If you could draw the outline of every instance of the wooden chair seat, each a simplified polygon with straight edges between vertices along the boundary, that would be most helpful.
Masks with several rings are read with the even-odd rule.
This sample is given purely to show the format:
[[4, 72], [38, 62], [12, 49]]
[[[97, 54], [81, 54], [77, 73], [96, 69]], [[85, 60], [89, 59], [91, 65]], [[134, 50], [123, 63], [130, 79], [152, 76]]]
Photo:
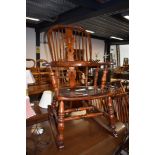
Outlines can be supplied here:
[[104, 96], [108, 95], [109, 92], [105, 91], [107, 92], [101, 90], [101, 88], [96, 88], [93, 86], [87, 86], [89, 87], [83, 86], [77, 86], [75, 89], [71, 90], [69, 89], [71, 88], [60, 88], [59, 91], [59, 95], [57, 96], [57, 100], [67, 100], [71, 101], [86, 100], [92, 100], [98, 98], [100, 98]]

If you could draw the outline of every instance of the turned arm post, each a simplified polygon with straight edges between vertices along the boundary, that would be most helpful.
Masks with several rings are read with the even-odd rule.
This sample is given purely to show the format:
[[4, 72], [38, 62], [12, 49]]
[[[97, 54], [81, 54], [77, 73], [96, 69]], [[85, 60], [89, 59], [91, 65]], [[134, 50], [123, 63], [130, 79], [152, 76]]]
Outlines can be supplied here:
[[50, 69], [50, 77], [52, 84], [53, 90], [54, 88], [55, 96], [58, 96], [59, 92], [58, 85], [58, 80], [57, 82], [55, 74], [52, 69]]
[[98, 66], [95, 70], [94, 81], [94, 87], [96, 88], [97, 87], [97, 83], [98, 77], [99, 68]]
[[101, 82], [101, 88], [103, 91], [106, 85], [107, 78], [108, 68], [106, 65], [103, 72], [103, 74]]

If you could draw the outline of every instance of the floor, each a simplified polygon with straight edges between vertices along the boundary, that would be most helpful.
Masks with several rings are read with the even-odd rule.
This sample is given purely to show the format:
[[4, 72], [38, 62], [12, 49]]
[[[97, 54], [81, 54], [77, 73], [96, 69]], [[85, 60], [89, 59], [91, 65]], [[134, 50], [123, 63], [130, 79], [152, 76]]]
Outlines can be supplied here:
[[[118, 138], [114, 138], [107, 130], [100, 126], [97, 122], [92, 119], [88, 118], [90, 119], [83, 119], [79, 120], [69, 121], [65, 123], [65, 130], [64, 135], [65, 139], [64, 144], [65, 142], [65, 147], [63, 150], [59, 151], [56, 147], [50, 128], [48, 121], [39, 124], [44, 130], [43, 134], [39, 135], [34, 134], [31, 133], [34, 126], [28, 127], [27, 130], [27, 155], [113, 155], [116, 149], [122, 141], [123, 139], [123, 132], [119, 134]], [[41, 111], [45, 112], [47, 111], [40, 108]]]

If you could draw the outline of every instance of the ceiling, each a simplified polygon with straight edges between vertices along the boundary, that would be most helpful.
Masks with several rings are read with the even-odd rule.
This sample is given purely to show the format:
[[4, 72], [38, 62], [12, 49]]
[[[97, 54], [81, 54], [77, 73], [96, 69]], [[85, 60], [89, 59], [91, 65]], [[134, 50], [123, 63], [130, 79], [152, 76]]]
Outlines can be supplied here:
[[[112, 42], [117, 43], [129, 43], [129, 20], [124, 18], [123, 16], [125, 15], [129, 15], [129, 0], [26, 0], [26, 15], [27, 17], [31, 17], [39, 19], [41, 21], [36, 21], [26, 20], [26, 26], [29, 27], [34, 27], [37, 31], [42, 32], [46, 31], [50, 26], [57, 24], [76, 24], [83, 26], [85, 29], [90, 30], [96, 32], [92, 34], [92, 38], [96, 38], [104, 40], [109, 40]], [[113, 36], [118, 37], [124, 39], [121, 41], [119, 41], [115, 39], [110, 39], [110, 36]]]

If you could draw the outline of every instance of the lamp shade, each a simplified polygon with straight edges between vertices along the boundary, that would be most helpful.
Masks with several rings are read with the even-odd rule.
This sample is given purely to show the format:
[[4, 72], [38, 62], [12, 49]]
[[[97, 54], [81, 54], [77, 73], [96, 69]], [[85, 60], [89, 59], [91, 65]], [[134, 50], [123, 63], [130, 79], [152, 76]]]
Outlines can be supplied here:
[[45, 91], [44, 91], [42, 95], [41, 99], [39, 103], [39, 106], [42, 108], [48, 108], [48, 104], [49, 105], [52, 103], [53, 99], [53, 92], [49, 90]]
[[31, 84], [35, 83], [35, 80], [30, 70], [26, 70], [26, 82], [27, 84]]
[[35, 115], [36, 115], [34, 111], [31, 106], [30, 102], [30, 98], [27, 96], [26, 97], [26, 119], [31, 117]]

